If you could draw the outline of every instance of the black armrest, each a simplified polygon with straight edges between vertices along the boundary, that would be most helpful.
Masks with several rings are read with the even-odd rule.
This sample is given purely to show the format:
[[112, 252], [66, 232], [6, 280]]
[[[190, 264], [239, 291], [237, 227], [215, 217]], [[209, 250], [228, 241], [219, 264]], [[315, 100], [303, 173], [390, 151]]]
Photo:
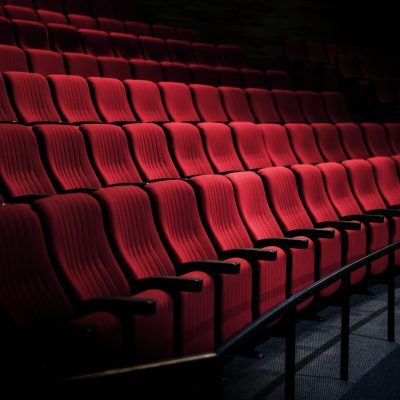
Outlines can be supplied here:
[[146, 290], [153, 289], [158, 289], [168, 291], [178, 291], [193, 292], [197, 292], [201, 291], [203, 282], [201, 278], [182, 278], [174, 276], [165, 276], [163, 277], [154, 277], [142, 279], [133, 282], [131, 286], [132, 294], [135, 294]]
[[94, 298], [83, 302], [79, 304], [78, 309], [79, 314], [86, 314], [94, 312], [107, 312], [115, 314], [128, 314], [149, 315], [154, 314], [156, 307], [156, 301], [151, 299], [143, 299], [127, 297], [106, 297], [102, 298]]
[[261, 247], [271, 246], [275, 246], [280, 248], [284, 250], [293, 249], [304, 249], [308, 248], [308, 240], [302, 239], [298, 239], [282, 237], [275, 237], [271, 238], [261, 239], [254, 242], [254, 246], [258, 248]]
[[216, 274], [238, 274], [240, 271], [240, 262], [229, 262], [218, 260], [202, 260], [200, 261], [196, 261], [184, 263], [176, 267], [178, 275], [184, 274], [189, 272], [198, 271], [204, 272], [211, 275]]
[[384, 222], [384, 218], [382, 215], [362, 214], [353, 214], [355, 215], [350, 215], [342, 217], [339, 219], [346, 221], [352, 220], [359, 221], [363, 223], [367, 223], [371, 222], [380, 223]]
[[390, 208], [386, 209], [379, 209], [367, 211], [365, 213], [369, 215], [372, 214], [382, 215], [388, 217], [396, 217], [400, 216], [400, 209], [393, 209]]
[[358, 221], [343, 221], [335, 220], [333, 221], [326, 221], [316, 224], [316, 227], [321, 228], [329, 227], [334, 228], [340, 230], [360, 230], [361, 228], [361, 223]]
[[222, 259], [233, 258], [237, 257], [242, 258], [248, 261], [260, 261], [258, 260], [272, 261], [276, 260], [277, 256], [276, 250], [270, 250], [250, 248], [236, 248], [238, 249], [225, 250], [219, 254]]
[[298, 229], [292, 230], [285, 232], [285, 236], [291, 237], [298, 236], [304, 236], [309, 238], [313, 240], [323, 238], [334, 238], [335, 233], [334, 230], [330, 229], [305, 228], [307, 229]]

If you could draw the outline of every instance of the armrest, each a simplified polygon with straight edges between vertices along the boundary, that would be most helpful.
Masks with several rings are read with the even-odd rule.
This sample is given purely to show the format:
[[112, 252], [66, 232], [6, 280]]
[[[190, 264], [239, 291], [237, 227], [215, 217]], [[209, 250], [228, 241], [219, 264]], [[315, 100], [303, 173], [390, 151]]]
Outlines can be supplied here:
[[339, 219], [346, 221], [352, 220], [359, 221], [363, 223], [367, 223], [371, 222], [380, 223], [384, 222], [384, 218], [382, 215], [362, 214], [353, 214], [355, 215], [350, 215], [342, 217]]
[[219, 254], [222, 259], [233, 258], [237, 257], [242, 258], [248, 261], [260, 261], [258, 260], [272, 261], [276, 260], [277, 256], [276, 250], [270, 250], [250, 248], [238, 248], [224, 251]]
[[330, 229], [305, 228], [307, 229], [300, 229], [292, 230], [285, 232], [285, 236], [291, 237], [296, 236], [304, 236], [309, 238], [312, 240], [324, 238], [334, 238], [335, 233], [334, 230]]
[[274, 238], [269, 238], [258, 240], [254, 242], [254, 246], [258, 248], [261, 247], [271, 246], [275, 246], [280, 248], [284, 250], [293, 249], [304, 249], [308, 248], [308, 240], [302, 239], [298, 239], [282, 237], [283, 238], [278, 237]]
[[389, 209], [377, 209], [364, 212], [369, 215], [372, 214], [382, 215], [388, 217], [396, 217], [400, 216], [400, 209], [393, 209], [387, 208]]
[[123, 186], [135, 186], [143, 188], [147, 185], [147, 182], [121, 182], [117, 183], [109, 184], [105, 187]]
[[217, 260], [202, 260], [200, 261], [196, 261], [184, 263], [176, 267], [178, 275], [186, 273], [195, 271], [199, 271], [204, 272], [211, 275], [216, 274], [238, 274], [240, 271], [240, 262], [229, 262]]
[[343, 221], [335, 220], [333, 221], [325, 221], [317, 224], [315, 225], [319, 228], [331, 227], [339, 230], [360, 230], [361, 228], [361, 223], [358, 221]]
[[131, 286], [132, 294], [135, 294], [146, 290], [153, 289], [158, 289], [167, 291], [171, 291], [200, 292], [202, 288], [203, 281], [199, 278], [182, 278], [174, 276], [167, 276], [163, 277], [156, 277], [141, 279], [133, 282]]
[[102, 298], [94, 298], [83, 302], [78, 305], [78, 310], [79, 314], [86, 314], [94, 312], [107, 312], [115, 314], [128, 314], [149, 315], [154, 314], [156, 307], [156, 301], [151, 299], [143, 299], [127, 297], [106, 297]]

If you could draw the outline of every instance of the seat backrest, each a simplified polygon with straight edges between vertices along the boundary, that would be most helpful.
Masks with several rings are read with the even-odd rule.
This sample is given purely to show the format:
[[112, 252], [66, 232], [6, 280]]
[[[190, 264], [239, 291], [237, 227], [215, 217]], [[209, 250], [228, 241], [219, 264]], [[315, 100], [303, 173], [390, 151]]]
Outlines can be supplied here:
[[79, 29], [79, 33], [82, 44], [86, 53], [95, 56], [114, 56], [114, 53], [112, 47], [111, 39], [108, 33], [102, 31], [87, 29]]
[[192, 45], [196, 58], [199, 64], [203, 64], [211, 66], [218, 66], [222, 64], [219, 59], [217, 47], [212, 44], [197, 42], [193, 42]]
[[210, 122], [228, 122], [228, 118], [226, 115], [222, 105], [220, 95], [217, 88], [208, 85], [196, 84], [191, 84], [190, 87], [193, 97], [196, 108], [200, 117], [203, 121]]
[[16, 42], [14, 36], [12, 25], [10, 21], [10, 20], [0, 16], [0, 44], [2, 45], [6, 45], [15, 46]]
[[190, 84], [192, 80], [188, 66], [182, 63], [175, 62], [163, 61], [161, 64], [164, 76], [166, 81], [171, 82], [178, 82], [187, 84]]
[[191, 44], [187, 41], [183, 40], [171, 39], [167, 39], [166, 41], [172, 61], [178, 62], [186, 64], [190, 64], [195, 63], [195, 59]]
[[373, 156], [390, 156], [394, 154], [389, 143], [384, 126], [380, 124], [374, 123], [360, 123], [364, 136], [366, 145]]
[[101, 75], [107, 78], [115, 78], [120, 80], [131, 79], [132, 77], [129, 61], [120, 58], [105, 56], [101, 56], [96, 58], [97, 59]]
[[295, 92], [288, 90], [275, 89], [271, 91], [278, 111], [280, 115], [283, 122], [288, 123], [304, 123], [305, 121], [304, 117], [301, 111], [299, 103], [297, 98]]
[[134, 59], [130, 61], [133, 78], [139, 80], [143, 80], [155, 82], [159, 82], [164, 80], [163, 74], [159, 63], [151, 60]]
[[177, 27], [177, 34], [179, 39], [185, 40], [191, 42], [198, 42], [200, 39], [200, 33], [198, 30], [194, 29], [179, 27]]
[[1, 53], [0, 62], [0, 74], [9, 71], [29, 72], [26, 56], [23, 50], [17, 47], [13, 46], [4, 45], [0, 45], [0, 55]]
[[262, 132], [264, 143], [273, 165], [278, 166], [288, 166], [296, 164], [299, 162], [293, 150], [286, 130], [284, 126], [275, 124], [259, 124], [258, 129]]
[[326, 48], [328, 60], [330, 64], [335, 64], [336, 62], [336, 57], [339, 56], [344, 55], [344, 50], [342, 46], [338, 44], [332, 43], [327, 43], [325, 46]]
[[377, 58], [373, 56], [367, 56], [363, 55], [365, 56], [359, 56], [358, 59], [360, 66], [361, 73], [364, 79], [378, 79], [382, 78], [380, 71], [379, 63]]
[[241, 68], [240, 71], [242, 76], [243, 84], [244, 82], [244, 87], [249, 88], [262, 88], [264, 89], [268, 87], [265, 74], [262, 70], [246, 68]]
[[384, 126], [388, 136], [389, 142], [394, 153], [395, 154], [400, 154], [400, 124], [396, 123], [385, 123]]
[[48, 78], [52, 87], [57, 106], [67, 122], [72, 123], [101, 122], [99, 117], [93, 105], [90, 94], [88, 83], [83, 77], [77, 76], [52, 75]]
[[317, 142], [316, 142], [313, 130], [310, 125], [302, 124], [286, 124], [285, 126], [287, 131], [294, 151], [297, 157], [301, 163], [316, 163], [325, 162], [318, 148]]
[[30, 49], [25, 51], [28, 57], [30, 66], [31, 66], [31, 71], [37, 73], [41, 74], [45, 76], [52, 74], [66, 74], [65, 69], [64, 62], [61, 54], [52, 51], [36, 49]]
[[240, 72], [238, 69], [230, 67], [215, 67], [215, 71], [217, 72], [218, 78], [218, 82], [220, 86], [240, 87], [244, 87]]
[[62, 0], [35, 0], [35, 4], [37, 9], [41, 9], [54, 11], [56, 12], [63, 13], [63, 7], [61, 1]]
[[302, 42], [298, 40], [292, 39], [288, 39], [284, 41], [283, 46], [284, 50], [284, 54], [289, 62], [292, 63], [302, 63], [306, 62], [306, 55], [304, 46]]
[[167, 39], [172, 39], [177, 38], [177, 34], [175, 29], [174, 27], [170, 25], [158, 24], [153, 24], [152, 27], [153, 36], [160, 38]]
[[355, 56], [347, 55], [336, 55], [336, 64], [338, 72], [341, 74], [342, 78], [347, 79], [358, 79], [362, 78], [361, 73], [358, 66], [357, 59]]
[[135, 21], [126, 21], [125, 24], [126, 29], [127, 33], [132, 34], [138, 36], [151, 36], [151, 29], [149, 25], [143, 22]]
[[297, 94], [303, 114], [308, 123], [327, 123], [331, 122], [329, 117], [325, 110], [323, 103], [323, 100], [320, 94], [316, 92], [304, 91], [298, 91]]
[[244, 168], [236, 152], [234, 145], [231, 131], [227, 125], [220, 123], [215, 123], [207, 122], [205, 123], [201, 123], [197, 125], [202, 136], [205, 150], [209, 160], [214, 169], [218, 173], [223, 173], [235, 171], [243, 171]]
[[32, 123], [47, 122], [60, 122], [61, 118], [54, 105], [51, 95], [49, 86], [46, 80], [42, 75], [34, 73], [16, 72], [8, 72], [3, 75], [8, 84], [15, 108], [21, 120], [28, 124]]
[[79, 189], [88, 189], [99, 188], [101, 185], [90, 163], [86, 149], [83, 137], [77, 126], [57, 125], [52, 125], [36, 125], [34, 131], [42, 150], [42, 156], [49, 173], [58, 191], [63, 191]]
[[100, 73], [97, 61], [95, 57], [91, 55], [86, 54], [74, 53], [64, 53], [64, 60], [66, 65], [67, 71], [69, 75], [78, 75], [85, 78], [90, 77], [96, 76], [100, 76]]
[[322, 43], [318, 42], [306, 41], [305, 44], [308, 61], [314, 64], [325, 64], [327, 61], [325, 56], [324, 47]]
[[272, 164], [265, 145], [263, 135], [261, 131], [256, 124], [249, 122], [235, 122], [229, 124], [231, 129], [238, 154], [242, 162], [246, 169], [258, 169], [272, 166]]
[[282, 122], [281, 118], [276, 108], [270, 91], [264, 89], [254, 88], [250, 88], [245, 90], [246, 91], [250, 105], [257, 122], [260, 123], [278, 123]]
[[218, 50], [221, 62], [224, 66], [237, 68], [244, 67], [246, 63], [242, 49], [236, 45], [218, 45]]
[[50, 50], [50, 47], [48, 35], [46, 27], [41, 23], [35, 21], [15, 20], [14, 19], [13, 24], [14, 28], [19, 45], [23, 50], [30, 49], [35, 49]]
[[49, 195], [56, 193], [50, 181], [44, 168], [40, 157], [38, 145], [35, 137], [30, 129], [21, 125], [11, 124], [0, 124], [0, 178], [2, 189], [2, 193], [6, 199], [35, 195]]
[[218, 86], [218, 77], [216, 72], [214, 68], [206, 65], [202, 65], [190, 64], [189, 67], [191, 71], [192, 75], [192, 79], [193, 83], [200, 84], [208, 85], [216, 87]]
[[243, 89], [230, 87], [219, 87], [219, 89], [226, 113], [231, 121], [239, 122], [255, 122], [255, 119], [250, 109], [246, 93]]
[[188, 86], [182, 83], [170, 82], [160, 82], [158, 85], [162, 94], [167, 111], [172, 121], [181, 122], [199, 122], [200, 119], [194, 107], [194, 106], [190, 90]]
[[130, 183], [141, 182], [142, 180], [132, 160], [130, 153], [127, 139], [124, 131], [118, 126], [106, 124], [86, 124], [79, 127], [84, 137], [89, 155], [93, 166], [101, 182], [105, 186], [123, 183]]
[[112, 32], [110, 35], [112, 42], [115, 54], [119, 57], [127, 59], [142, 59], [143, 57], [140, 50], [139, 41], [137, 37], [133, 35], [129, 34]]
[[18, 6], [12, 5], [5, 5], [4, 4], [3, 9], [7, 17], [8, 18], [13, 20], [17, 19], [20, 20], [33, 21], [37, 21], [38, 19], [36, 12], [31, 8], [29, 7]]
[[347, 159], [345, 152], [341, 143], [339, 133], [335, 125], [332, 124], [322, 123], [311, 124], [314, 131], [315, 137], [320, 151], [326, 162], [327, 161], [336, 162], [340, 162]]
[[67, 15], [70, 22], [70, 24], [79, 29], [87, 29], [96, 30], [97, 28], [97, 21], [92, 17], [86, 15], [74, 14], [71, 13]]
[[343, 146], [348, 158], [358, 158], [367, 159], [370, 155], [368, 150], [363, 139], [362, 133], [360, 127], [353, 123], [340, 123], [336, 125], [340, 135]]
[[94, 77], [92, 78], [88, 78], [88, 82], [91, 88], [93, 94], [93, 98], [97, 109], [103, 120], [108, 123], [123, 123], [134, 122], [135, 118], [130, 108], [124, 84], [120, 80], [111, 78], [102, 78]]
[[158, 86], [153, 82], [142, 80], [126, 80], [125, 83], [128, 93], [129, 99], [136, 116], [138, 116], [139, 120], [143, 122], [168, 122], [169, 119], [164, 108]]
[[99, 27], [100, 30], [107, 32], [115, 32], [124, 33], [125, 31], [125, 26], [123, 22], [119, 20], [117, 20], [113, 18], [102, 16], [104, 17], [98, 17], [97, 20]]
[[169, 57], [167, 48], [164, 40], [160, 38], [153, 37], [149, 37], [141, 36], [139, 39], [143, 55], [145, 59], [161, 62], [162, 61], [169, 61]]
[[337, 92], [322, 92], [321, 94], [323, 97], [324, 102], [327, 113], [332, 122], [336, 123], [347, 122], [352, 122], [352, 118], [351, 118], [347, 108], [345, 100], [342, 94]]
[[181, 176], [185, 177], [202, 174], [212, 174], [213, 172], [212, 168], [208, 160], [204, 150], [201, 137], [198, 128], [190, 124], [173, 122], [171, 123], [164, 124], [164, 129], [169, 143], [172, 155], [181, 174]]
[[290, 76], [288, 72], [280, 70], [267, 70], [266, 73], [267, 78], [269, 85], [270, 89], [278, 89], [293, 90], [293, 84]]
[[124, 129], [127, 135], [132, 155], [135, 162], [145, 180], [150, 180], [168, 178], [178, 178], [179, 174], [171, 158], [168, 147], [165, 135], [161, 127], [157, 125], [148, 123], [135, 124], [125, 125]]
[[9, 100], [8, 96], [2, 75], [0, 73], [0, 121], [3, 122], [16, 122], [17, 118]]
[[46, 24], [50, 23], [63, 24], [67, 25], [68, 21], [65, 15], [59, 12], [50, 11], [46, 10], [39, 10], [39, 9], [36, 11], [39, 18], [42, 23]]
[[82, 53], [83, 51], [80, 41], [79, 33], [77, 29], [70, 25], [63, 25], [59, 24], [49, 23], [47, 27], [52, 45], [55, 50], [62, 53], [67, 52], [78, 53]]

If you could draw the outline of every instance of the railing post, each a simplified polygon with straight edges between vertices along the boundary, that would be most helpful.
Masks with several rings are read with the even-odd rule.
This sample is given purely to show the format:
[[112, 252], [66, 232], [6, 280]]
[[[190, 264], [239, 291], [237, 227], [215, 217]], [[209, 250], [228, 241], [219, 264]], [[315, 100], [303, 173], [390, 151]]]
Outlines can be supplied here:
[[349, 347], [350, 325], [350, 273], [343, 278], [342, 285], [342, 289], [343, 295], [342, 299], [341, 328], [341, 343], [340, 366], [340, 379], [347, 381], [349, 372]]
[[285, 357], [285, 400], [294, 400], [295, 396], [295, 374], [296, 352], [296, 313], [295, 311], [296, 307], [292, 306], [286, 314], [286, 328]]
[[389, 342], [395, 342], [395, 251], [391, 251], [389, 254], [388, 279], [388, 305], [387, 309], [388, 317], [388, 329], [387, 336]]

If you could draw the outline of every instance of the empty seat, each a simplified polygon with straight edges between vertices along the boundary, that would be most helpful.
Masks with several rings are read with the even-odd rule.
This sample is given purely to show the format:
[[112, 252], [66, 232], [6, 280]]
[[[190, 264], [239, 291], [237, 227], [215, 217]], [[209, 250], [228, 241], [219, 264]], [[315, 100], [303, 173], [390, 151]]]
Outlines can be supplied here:
[[246, 93], [243, 89], [238, 88], [226, 87], [219, 87], [219, 91], [221, 95], [226, 113], [231, 121], [246, 121], [255, 122], [254, 117], [250, 109]]
[[375, 79], [379, 79], [382, 77], [380, 73], [380, 68], [379, 64], [378, 59], [372, 56], [359, 56], [358, 59], [360, 66], [361, 74], [364, 79], [368, 79], [371, 80]]
[[286, 39], [283, 44], [284, 48], [284, 54], [287, 59], [290, 63], [302, 63], [306, 62], [306, 55], [304, 46], [302, 42], [298, 40], [290, 39]]
[[278, 111], [284, 123], [304, 123], [305, 120], [300, 108], [299, 102], [294, 91], [284, 90], [275, 89], [271, 91]]
[[205, 122], [197, 125], [202, 136], [205, 150], [209, 160], [214, 169], [218, 173], [224, 173], [236, 171], [243, 171], [244, 168], [236, 152], [234, 145], [231, 131], [227, 125], [220, 123], [215, 123]]
[[91, 55], [86, 54], [74, 53], [64, 53], [63, 55], [67, 71], [69, 75], [78, 75], [84, 77], [83, 78], [100, 76], [100, 73], [97, 61], [95, 57]]
[[172, 121], [181, 122], [199, 122], [200, 120], [198, 115], [194, 107], [190, 90], [188, 86], [182, 83], [166, 82], [160, 82], [159, 85], [161, 93], [162, 93], [166, 109]]
[[219, 85], [223, 86], [242, 87], [243, 87], [243, 84], [240, 72], [238, 69], [230, 67], [216, 67], [215, 70], [217, 72]]
[[187, 177], [202, 174], [212, 174], [213, 172], [212, 168], [208, 160], [204, 150], [201, 137], [198, 128], [191, 124], [174, 122], [164, 124], [164, 129], [170, 145], [171, 153], [182, 176]]
[[384, 126], [386, 130], [390, 144], [392, 149], [395, 154], [400, 154], [400, 124], [392, 123], [385, 123]]
[[370, 154], [374, 156], [390, 156], [394, 154], [389, 143], [384, 126], [380, 124], [374, 123], [360, 123], [364, 136], [366, 145], [369, 150]]
[[80, 38], [86, 53], [96, 56], [114, 56], [114, 53], [112, 49], [111, 39], [109, 35], [105, 32], [95, 30], [87, 29], [79, 29]]
[[298, 159], [293, 151], [287, 132], [284, 126], [275, 124], [259, 124], [258, 128], [262, 133], [264, 139], [264, 143], [273, 165], [278, 166], [288, 166], [293, 165], [298, 163]]
[[13, 23], [16, 34], [17, 39], [19, 44], [21, 48], [25, 49], [39, 49], [50, 50], [50, 47], [48, 35], [46, 27], [42, 24], [34, 21], [14, 20]]
[[192, 79], [193, 83], [209, 85], [214, 87], [218, 86], [218, 78], [217, 73], [213, 67], [205, 65], [201, 65], [191, 64], [189, 67], [191, 71], [192, 75]]
[[125, 23], [126, 31], [127, 33], [132, 34], [138, 36], [151, 36], [151, 29], [149, 25], [145, 23], [136, 21], [126, 21]]
[[76, 123], [101, 122], [91, 100], [89, 88], [86, 80], [79, 76], [50, 75], [48, 79], [53, 89], [55, 100], [60, 111], [68, 123]]
[[191, 44], [187, 41], [172, 39], [167, 39], [166, 41], [172, 61], [178, 62], [186, 64], [190, 64], [195, 63], [195, 59]]
[[0, 45], [9, 45], [14, 46], [16, 43], [14, 36], [14, 35], [11, 22], [7, 19], [0, 16]]
[[6, 201], [15, 199], [20, 197], [41, 196], [55, 194], [55, 191], [45, 171], [40, 157], [38, 145], [34, 135], [30, 129], [21, 125], [11, 124], [0, 124], [0, 179], [2, 187], [2, 193]]
[[323, 44], [318, 42], [306, 41], [305, 44], [307, 57], [309, 62], [315, 64], [325, 64], [327, 61], [325, 55], [324, 48]]
[[145, 59], [161, 62], [162, 61], [169, 61], [169, 57], [167, 48], [165, 43], [163, 39], [152, 37], [148, 37], [141, 36], [139, 39], [143, 55]]
[[102, 57], [97, 57], [99, 68], [102, 76], [108, 78], [115, 78], [120, 80], [131, 79], [132, 77], [130, 67], [130, 65], [128, 61], [120, 58], [104, 56], [100, 56]]
[[[156, 300], [156, 313], [145, 317], [141, 316], [124, 315], [126, 322], [130, 327], [133, 337], [133, 357], [136, 362], [152, 361], [172, 357], [173, 326], [172, 301], [169, 295], [159, 290], [149, 290], [133, 295], [129, 287], [128, 283], [114, 257], [106, 236], [101, 208], [95, 199], [89, 195], [81, 193], [61, 195], [35, 202], [34, 209], [39, 214], [48, 242], [54, 256], [53, 261], [57, 266], [59, 274], [70, 289], [71, 297], [76, 304], [95, 298], [122, 297]], [[151, 334], [159, 330], [163, 331], [163, 335]]]
[[248, 169], [258, 169], [272, 166], [272, 164], [265, 145], [263, 135], [258, 126], [250, 122], [234, 122], [229, 124], [232, 131], [238, 154], [244, 166]]
[[16, 122], [17, 118], [12, 107], [9, 99], [8, 96], [5, 85], [2, 75], [0, 75], [0, 122]]
[[53, 103], [49, 87], [45, 77], [39, 74], [34, 73], [16, 72], [8, 72], [4, 74], [5, 80], [8, 84], [12, 98], [14, 99], [14, 105], [20, 120], [28, 124], [44, 122], [60, 122], [61, 119]]
[[36, 49], [30, 49], [26, 51], [32, 72], [38, 73], [46, 76], [50, 74], [65, 74], [64, 62], [61, 54], [52, 51]]
[[298, 91], [297, 94], [303, 114], [305, 118], [308, 123], [327, 123], [331, 122], [329, 117], [325, 110], [322, 97], [319, 93], [307, 91]]
[[[188, 183], [180, 180], [166, 181], [151, 183], [146, 187], [154, 206], [156, 220], [169, 251], [177, 266], [190, 262], [202, 260], [218, 261], [218, 256], [207, 234], [201, 221], [194, 191]], [[238, 258], [228, 258], [225, 262], [240, 262], [240, 273], [233, 274], [219, 273], [223, 271], [216, 266], [215, 278], [221, 282], [217, 290], [220, 307], [219, 320], [219, 328], [217, 334], [218, 340], [223, 342], [237, 332], [252, 320], [251, 302], [252, 298], [252, 277], [250, 264], [245, 260]]]
[[68, 13], [83, 15], [87, 15], [87, 16], [91, 15], [90, 9], [89, 2], [88, 0], [82, 0], [84, 1], [78, 0], [63, 0], [64, 8], [67, 14]]
[[327, 113], [332, 122], [336, 123], [345, 122], [353, 122], [349, 114], [344, 97], [341, 93], [335, 92], [321, 92], [324, 102]]
[[79, 29], [89, 29], [93, 30], [97, 29], [97, 21], [92, 17], [86, 15], [74, 14], [68, 14], [68, 18], [70, 22], [70, 24]]
[[316, 163], [325, 162], [318, 148], [317, 142], [316, 142], [313, 130], [310, 125], [302, 124], [286, 124], [285, 126], [287, 131], [294, 151], [297, 157], [301, 163]]
[[33, 9], [34, 8], [32, 0], [6, 0], [5, 3], [11, 5], [17, 6], [26, 7]]
[[52, 125], [36, 125], [34, 129], [35, 133], [42, 148], [42, 155], [51, 178], [58, 192], [79, 189], [93, 189], [101, 186], [99, 181], [95, 174], [91, 165], [87, 154], [84, 140], [79, 128], [75, 126], [57, 125]]
[[149, 81], [139, 80], [127, 80], [125, 82], [131, 104], [135, 113], [141, 122], [168, 122], [169, 120], [163, 105], [159, 89], [155, 83]]
[[336, 57], [344, 55], [344, 50], [342, 46], [338, 44], [332, 43], [328, 43], [325, 45], [327, 53], [327, 58], [330, 64], [336, 64]]
[[239, 68], [245, 66], [245, 62], [244, 55], [242, 50], [239, 46], [233, 45], [218, 45], [218, 50], [220, 58], [222, 65], [229, 67]]
[[95, 104], [98, 111], [103, 120], [108, 123], [123, 123], [134, 122], [135, 118], [131, 110], [128, 102], [125, 88], [123, 83], [117, 79], [109, 78], [99, 78], [95, 77], [93, 78], [89, 78], [88, 81], [91, 87]]
[[26, 58], [24, 51], [18, 48], [19, 47], [4, 45], [0, 45], [0, 55], [1, 53], [0, 62], [0, 73], [9, 71], [13, 71], [28, 72], [28, 66]]
[[222, 64], [219, 59], [217, 47], [215, 45], [206, 43], [194, 42], [192, 45], [196, 58], [199, 64], [203, 64], [211, 66], [218, 66]]
[[139, 41], [135, 36], [128, 34], [119, 33], [111, 32], [110, 35], [115, 53], [119, 57], [127, 59], [139, 59], [143, 58], [140, 50]]
[[293, 86], [290, 75], [285, 71], [279, 70], [267, 70], [266, 73], [267, 78], [269, 85], [271, 89], [278, 89], [293, 90]]
[[37, 14], [41, 22], [45, 24], [52, 23], [68, 25], [68, 21], [65, 15], [59, 12], [50, 11], [46, 10], [37, 10]]
[[164, 80], [160, 64], [158, 62], [150, 60], [144, 60], [138, 59], [140, 60], [132, 60], [130, 61], [132, 72], [133, 78], [139, 80], [143, 80], [155, 82], [159, 82]]
[[174, 27], [169, 25], [159, 24], [153, 24], [152, 27], [153, 36], [160, 38], [167, 39], [173, 39], [177, 37], [176, 31]]
[[220, 95], [217, 88], [208, 85], [196, 84], [191, 84], [190, 86], [192, 93], [195, 105], [199, 115], [202, 120], [208, 122], [228, 122], [228, 118], [226, 115], [222, 105]]
[[64, 53], [64, 52], [79, 53], [83, 53], [78, 30], [74, 27], [69, 25], [65, 25], [55, 24], [52, 23], [47, 25], [48, 32], [54, 49], [59, 52]]
[[41, 9], [54, 11], [56, 12], [63, 13], [63, 7], [61, 1], [62, 0], [35, 0], [35, 4], [37, 9]]
[[16, 6], [10, 5], [5, 5], [4, 4], [3, 9], [5, 11], [5, 15], [10, 19], [14, 19], [30, 21], [36, 21], [38, 20], [36, 12], [31, 8], [27, 7]]
[[115, 18], [116, 15], [114, 7], [114, 3], [110, 0], [91, 0], [90, 3], [90, 7], [94, 17], [104, 17]]
[[175, 167], [170, 155], [165, 135], [161, 127], [154, 124], [146, 123], [140, 124], [132, 124], [124, 126], [128, 139], [133, 158], [141, 173], [145, 180], [151, 180], [169, 178], [179, 178], [179, 173]]
[[343, 79], [348, 80], [352, 80], [361, 79], [361, 74], [358, 65], [356, 56], [349, 55], [341, 55], [336, 57], [336, 63], [337, 69]]
[[98, 17], [97, 19], [100, 31], [101, 30], [107, 32], [115, 32], [124, 33], [125, 31], [125, 26], [123, 22], [109, 17]]
[[179, 27], [175, 30], [177, 30], [177, 34], [178, 38], [183, 40], [191, 42], [195, 42], [200, 40], [200, 34], [198, 30], [187, 28]]
[[345, 152], [341, 143], [339, 133], [335, 125], [331, 124], [321, 123], [316, 124], [311, 125], [314, 131], [315, 137], [318, 144], [319, 149], [325, 160], [325, 161], [340, 162], [347, 159]]
[[87, 124], [80, 127], [84, 137], [92, 163], [97, 175], [104, 186], [119, 184], [140, 182], [142, 181], [130, 155], [127, 138], [122, 128], [107, 124]]
[[340, 123], [336, 125], [340, 135], [344, 150], [348, 157], [346, 158], [360, 158], [367, 159], [370, 155], [368, 150], [363, 139], [362, 132], [359, 126], [353, 123]]
[[255, 69], [245, 68], [241, 68], [240, 71], [242, 76], [243, 84], [244, 82], [244, 87], [249, 88], [267, 88], [267, 83], [265, 74], [261, 70]]
[[187, 84], [191, 84], [191, 77], [189, 68], [184, 64], [176, 62], [171, 62], [165, 61], [160, 63], [161, 65], [165, 79], [166, 81], [173, 82], [178, 82]]
[[245, 90], [246, 91], [250, 105], [257, 122], [262, 123], [278, 123], [282, 122], [274, 103], [271, 92], [264, 89], [254, 88], [250, 88]]

